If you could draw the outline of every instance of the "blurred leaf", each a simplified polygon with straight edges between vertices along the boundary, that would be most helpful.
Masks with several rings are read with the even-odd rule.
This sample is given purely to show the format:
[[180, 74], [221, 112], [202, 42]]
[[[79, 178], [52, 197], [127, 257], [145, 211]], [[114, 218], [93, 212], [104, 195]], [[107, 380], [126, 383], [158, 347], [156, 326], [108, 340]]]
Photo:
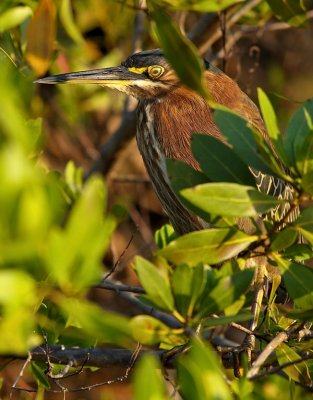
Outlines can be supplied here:
[[21, 24], [22, 22], [32, 15], [32, 9], [28, 6], [17, 6], [11, 8], [0, 14], [0, 32], [3, 32]]
[[243, 271], [237, 272], [230, 276], [224, 277], [220, 279], [215, 287], [202, 299], [199, 312], [202, 317], [215, 313], [219, 313], [239, 299], [241, 295], [245, 293], [249, 287], [251, 283], [252, 279], [254, 275], [254, 270], [248, 269]]
[[172, 329], [157, 319], [148, 315], [138, 315], [131, 319], [130, 323], [130, 327], [134, 340], [142, 344], [150, 346], [155, 345], [165, 340], [171, 335]]
[[300, 320], [307, 322], [313, 322], [313, 308], [305, 310], [300, 310], [298, 309], [290, 311], [289, 308], [286, 312], [286, 310], [283, 310], [288, 318], [290, 318]]
[[176, 234], [173, 227], [171, 225], [167, 224], [165, 225], [164, 225], [159, 229], [155, 232], [155, 241], [159, 249], [163, 248], [176, 238]]
[[313, 307], [313, 270], [311, 267], [291, 261], [283, 259], [279, 256], [274, 254], [273, 256], [277, 262], [280, 270], [289, 295], [293, 299], [296, 306], [307, 309]]
[[55, 6], [53, 0], [40, 0], [40, 1], [27, 30], [27, 43], [25, 56], [31, 66], [35, 72], [37, 76], [41, 76], [45, 74], [49, 67], [54, 47], [54, 42], [56, 34], [56, 15]]
[[286, 228], [279, 232], [274, 235], [273, 236], [271, 240], [270, 249], [273, 251], [280, 251], [286, 249], [295, 243], [299, 235], [297, 231], [293, 228]]
[[223, 216], [238, 217], [250, 217], [265, 213], [274, 207], [285, 202], [260, 192], [253, 187], [240, 185], [235, 183], [219, 183], [210, 183], [199, 185], [190, 189], [185, 189], [180, 192], [182, 196], [195, 206], [205, 211], [205, 212]]
[[196, 0], [198, 1], [190, 0], [154, 0], [159, 4], [174, 10], [179, 10], [179, 11], [183, 10], [203, 12], [211, 12], [213, 13], [221, 11], [231, 6], [231, 5], [243, 2], [243, 0]]
[[309, 260], [307, 259], [313, 258], [313, 252], [312, 248], [308, 245], [306, 244], [298, 243], [287, 249], [286, 250], [283, 254], [284, 258], [293, 260], [298, 261]]
[[75, 24], [72, 9], [72, 5], [70, 0], [61, 0], [60, 15], [60, 19], [62, 23], [65, 30], [72, 40], [78, 44], [82, 44], [84, 42], [84, 38]]
[[304, 2], [300, 0], [266, 0], [276, 17], [286, 22], [290, 25], [296, 27], [303, 26], [307, 20], [306, 10], [304, 6]]
[[126, 317], [103, 310], [98, 306], [90, 302], [69, 297], [58, 299], [58, 304], [65, 315], [69, 318], [68, 325], [76, 327], [83, 330], [87, 335], [102, 343], [108, 343], [125, 347], [132, 345], [131, 335], [129, 328], [129, 321]]
[[309, 129], [306, 137], [300, 137], [295, 139], [294, 145], [294, 149], [295, 161], [297, 169], [301, 175], [301, 176], [306, 175], [313, 172], [313, 126]]
[[134, 382], [134, 400], [164, 400], [169, 399], [166, 393], [166, 389], [164, 379], [161, 373], [161, 366], [158, 360], [151, 354], [147, 354], [142, 357], [136, 365], [133, 376]]
[[194, 267], [191, 267], [185, 264], [180, 264], [175, 268], [172, 278], [172, 283], [173, 291], [175, 299], [175, 304], [177, 308], [181, 315], [185, 317], [191, 317], [193, 313], [195, 305], [197, 301], [201, 295], [206, 285], [206, 278], [205, 269], [203, 265], [198, 265]]
[[[284, 372], [292, 379], [298, 382], [305, 383], [303, 384], [309, 385], [311, 384], [311, 380], [306, 363], [302, 362], [303, 363], [298, 363], [284, 368]], [[290, 362], [294, 361], [301, 360], [301, 356], [285, 343], [282, 343], [277, 347], [275, 351], [278, 361], [279, 365]]]
[[193, 232], [180, 237], [173, 241], [166, 247], [158, 251], [158, 254], [164, 257], [176, 265], [183, 263], [190, 265], [194, 265], [201, 263], [215, 264], [235, 256], [250, 245], [250, 244], [259, 238], [256, 236], [250, 236], [240, 231], [232, 229], [210, 229]]
[[155, 23], [156, 32], [165, 56], [172, 66], [183, 83], [198, 93], [205, 98], [208, 98], [208, 94], [203, 84], [203, 80], [204, 62], [199, 56], [195, 47], [185, 36], [183, 36], [176, 24], [172, 20], [170, 16], [159, 6], [155, 0], [150, 0], [150, 16]]
[[265, 93], [261, 88], [258, 88], [258, 97], [263, 119], [264, 120], [267, 132], [279, 155], [286, 164], [287, 162], [287, 156], [283, 145], [282, 136], [278, 124], [276, 115], [271, 103], [269, 99]]
[[47, 365], [45, 363], [41, 363], [43, 364], [33, 361], [30, 363], [31, 367], [32, 373], [38, 386], [44, 387], [45, 389], [49, 389], [52, 387], [51, 386], [47, 378], [45, 373], [47, 369]]
[[[276, 169], [275, 165], [268, 166], [260, 157], [256, 139], [256, 135], [249, 126], [248, 122], [241, 117], [229, 111], [218, 109], [214, 113], [214, 119], [219, 128], [232, 146], [233, 150], [242, 160], [244, 162], [251, 167], [266, 174], [273, 175], [273, 168]], [[258, 142], [261, 143], [262, 139], [258, 133], [259, 138]]]
[[109, 244], [111, 235], [116, 225], [116, 219], [110, 214], [104, 218], [104, 214], [106, 199], [106, 193], [102, 179], [98, 177], [93, 176], [86, 183], [80, 197], [75, 204], [70, 213], [64, 230], [59, 229], [55, 229], [51, 232], [46, 259], [47, 271], [51, 277], [63, 290], [72, 291], [76, 291], [96, 283], [101, 278], [102, 268], [102, 259]]
[[287, 126], [284, 143], [287, 154], [291, 165], [295, 165], [296, 160], [295, 157], [294, 148], [296, 140], [299, 141], [307, 136], [311, 129], [309, 125], [306, 113], [311, 116], [311, 119], [313, 119], [313, 99], [309, 99], [294, 113], [289, 122]]
[[246, 164], [238, 157], [234, 151], [218, 140], [208, 135], [198, 134], [192, 134], [192, 151], [202, 170], [211, 181], [216, 182], [233, 182], [255, 186], [255, 180]]
[[313, 206], [309, 206], [302, 211], [300, 215], [294, 223], [295, 228], [312, 244], [313, 244]]
[[313, 170], [310, 171], [302, 176], [301, 185], [305, 192], [312, 195], [313, 193]]
[[65, 169], [64, 174], [66, 182], [74, 195], [76, 195], [82, 190], [83, 184], [83, 171], [81, 167], [76, 167], [73, 161], [69, 161], [66, 166]]
[[149, 300], [156, 304], [158, 306], [166, 311], [170, 312], [174, 310], [174, 300], [171, 291], [169, 283], [160, 273], [155, 265], [154, 265], [140, 256], [136, 256], [134, 264], [134, 267], [139, 277], [140, 282], [147, 293]]
[[0, 270], [0, 308], [1, 312], [0, 327], [0, 353], [3, 354], [17, 354], [24, 355], [32, 347], [36, 346], [41, 342], [41, 338], [35, 332], [35, 324], [34, 311], [40, 302], [40, 298], [37, 293], [36, 288], [36, 283], [29, 275], [22, 271], [14, 270]]
[[230, 390], [227, 385], [222, 371], [220, 367], [220, 361], [218, 360], [214, 350], [210, 348], [208, 344], [204, 345], [199, 339], [194, 338], [191, 343], [191, 348], [187, 355], [180, 357], [178, 361], [178, 382], [181, 394], [184, 399], [202, 400], [207, 399], [216, 399], [230, 400], [232, 397]]

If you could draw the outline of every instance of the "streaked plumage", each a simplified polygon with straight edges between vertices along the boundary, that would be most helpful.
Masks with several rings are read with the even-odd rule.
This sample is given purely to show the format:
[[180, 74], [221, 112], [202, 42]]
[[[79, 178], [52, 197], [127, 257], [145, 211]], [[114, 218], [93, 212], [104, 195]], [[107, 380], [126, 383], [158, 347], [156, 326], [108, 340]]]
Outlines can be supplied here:
[[[177, 233], [182, 234], [207, 227], [206, 223], [183, 206], [171, 188], [165, 165], [166, 158], [170, 158], [183, 161], [198, 170], [199, 166], [193, 156], [191, 149], [191, 136], [194, 132], [208, 134], [225, 143], [225, 139], [214, 122], [212, 110], [205, 100], [194, 92], [182, 85], [174, 71], [164, 57], [160, 49], [133, 54], [119, 67], [59, 75], [38, 80], [42, 83], [94, 83], [119, 90], [139, 99], [138, 112], [137, 137], [138, 146], [153, 185], [163, 207], [170, 219]], [[211, 96], [212, 100], [233, 110], [249, 121], [263, 136], [274, 152], [257, 107], [232, 79], [206, 61], [205, 84]], [[292, 189], [278, 178], [267, 176], [257, 171], [253, 171], [258, 189], [266, 193], [289, 199], [292, 195]], [[239, 223], [244, 229], [249, 230], [244, 221]], [[278, 210], [280, 214], [284, 214], [287, 208]]]

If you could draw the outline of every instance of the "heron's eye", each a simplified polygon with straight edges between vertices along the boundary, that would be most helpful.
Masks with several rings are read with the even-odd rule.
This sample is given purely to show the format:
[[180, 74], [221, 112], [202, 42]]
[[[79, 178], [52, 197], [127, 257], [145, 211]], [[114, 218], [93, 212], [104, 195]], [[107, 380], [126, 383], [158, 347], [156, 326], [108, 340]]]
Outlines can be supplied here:
[[155, 79], [160, 77], [164, 72], [164, 68], [161, 66], [150, 66], [148, 69], [148, 73], [150, 78]]

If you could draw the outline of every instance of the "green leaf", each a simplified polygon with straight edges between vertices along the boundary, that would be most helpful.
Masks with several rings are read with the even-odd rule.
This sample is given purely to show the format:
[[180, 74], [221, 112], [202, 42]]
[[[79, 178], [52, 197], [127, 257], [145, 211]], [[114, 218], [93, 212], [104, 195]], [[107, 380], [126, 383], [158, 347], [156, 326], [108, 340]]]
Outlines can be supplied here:
[[30, 365], [31, 365], [31, 368], [33, 376], [34, 377], [37, 384], [39, 386], [43, 387], [48, 390], [52, 387], [51, 386], [46, 376], [45, 372], [47, 369], [47, 365], [44, 363], [40, 363], [33, 361], [32, 361]]
[[287, 156], [283, 145], [282, 136], [278, 124], [276, 115], [271, 103], [269, 99], [265, 93], [261, 88], [258, 88], [258, 97], [261, 110], [263, 118], [268, 134], [278, 153], [284, 162], [287, 162]]
[[181, 11], [182, 10], [204, 12], [209, 12], [216, 13], [225, 9], [229, 7], [234, 4], [242, 2], [244, 0], [196, 0], [198, 1], [190, 0], [154, 0], [159, 4], [164, 6], [170, 9], [175, 10]]
[[280, 251], [286, 249], [294, 244], [296, 240], [297, 240], [299, 235], [296, 229], [292, 228], [286, 228], [272, 236], [270, 247], [271, 251]]
[[130, 346], [132, 342], [129, 329], [129, 321], [126, 317], [103, 310], [98, 306], [90, 302], [73, 298], [68, 297], [57, 300], [59, 305], [64, 314], [69, 320], [67, 325], [76, 327], [83, 330], [87, 335], [102, 343], [108, 343], [125, 347]]
[[312, 195], [313, 193], [313, 172], [312, 170], [302, 176], [301, 185], [305, 192]]
[[313, 258], [313, 251], [311, 247], [309, 245], [300, 243], [296, 244], [289, 248], [283, 253], [283, 257], [287, 259], [291, 259], [297, 261], [302, 261], [307, 260]]
[[235, 183], [218, 183], [210, 183], [199, 185], [190, 189], [185, 189], [180, 192], [182, 196], [195, 206], [208, 213], [230, 217], [250, 217], [259, 215], [265, 213], [274, 207], [285, 202], [260, 192], [253, 187], [240, 185]]
[[175, 304], [177, 308], [181, 315], [185, 317], [191, 317], [193, 313], [195, 305], [197, 301], [201, 295], [206, 285], [206, 278], [205, 267], [200, 264], [194, 267], [191, 267], [185, 264], [180, 264], [175, 268], [172, 278], [172, 283], [173, 291], [175, 299]]
[[301, 308], [307, 309], [313, 307], [313, 270], [311, 267], [296, 263], [295, 262], [283, 259], [279, 256], [274, 253], [273, 256], [277, 262], [278, 266], [282, 273], [282, 276], [288, 292], [290, 296], [294, 301], [295, 305]]
[[307, 131], [307, 135], [304, 137], [299, 137], [295, 139], [294, 146], [294, 150], [295, 162], [297, 170], [301, 176], [306, 175], [313, 172], [313, 126], [311, 129]]
[[150, 346], [155, 345], [161, 342], [166, 340], [170, 335], [172, 331], [169, 327], [159, 320], [148, 315], [138, 315], [131, 319], [130, 323], [130, 327], [134, 340], [142, 344]]
[[294, 147], [296, 140], [299, 141], [306, 137], [311, 130], [306, 114], [310, 115], [313, 120], [313, 99], [309, 99], [294, 113], [289, 122], [287, 126], [285, 137], [284, 145], [288, 156], [289, 161], [289, 165], [295, 165], [295, 158]]
[[273, 175], [273, 166], [269, 167], [262, 159], [259, 154], [256, 137], [259, 136], [258, 142], [263, 142], [259, 133], [257, 136], [250, 127], [247, 121], [238, 115], [226, 110], [218, 109], [214, 113], [214, 119], [219, 128], [232, 146], [234, 151], [242, 160], [244, 162], [251, 167], [266, 174]]
[[137, 256], [134, 263], [134, 267], [138, 275], [140, 282], [147, 293], [147, 297], [155, 304], [166, 311], [172, 312], [174, 309], [174, 301], [168, 280], [161, 275], [156, 266], [151, 263], [143, 258], [139, 256]]
[[246, 292], [250, 285], [254, 274], [254, 270], [248, 269], [243, 271], [237, 272], [230, 276], [224, 277], [219, 280], [217, 284], [201, 301], [199, 314], [203, 317], [207, 316], [209, 314], [217, 313], [225, 310], [225, 309], [236, 301]]
[[312, 309], [302, 310], [297, 309], [295, 310], [285, 312], [285, 315], [289, 318], [300, 320], [307, 322], [313, 322], [313, 308], [310, 308]]
[[208, 135], [198, 134], [192, 134], [192, 151], [202, 170], [211, 181], [216, 182], [233, 182], [255, 186], [255, 180], [248, 167], [236, 154], [233, 150], [215, 138]]
[[176, 234], [173, 227], [171, 225], [167, 224], [163, 225], [160, 229], [155, 232], [155, 241], [157, 245], [160, 249], [164, 247], [170, 243], [170, 242], [176, 238]]
[[84, 39], [76, 25], [74, 21], [72, 8], [70, 0], [62, 0], [59, 15], [60, 15], [60, 19], [64, 28], [73, 41], [77, 43], [78, 45], [83, 43]]
[[295, 228], [312, 244], [313, 244], [313, 206], [308, 207], [302, 211], [300, 215], [294, 223]]
[[172, 66], [183, 83], [198, 93], [205, 98], [208, 98], [208, 94], [203, 84], [203, 79], [204, 63], [197, 53], [196, 47], [184, 36], [182, 34], [176, 24], [172, 20], [170, 16], [158, 5], [156, 1], [152, 0], [150, 2], [151, 7], [150, 8], [151, 12], [149, 14], [155, 23], [155, 29], [165, 56]]
[[212, 229], [193, 232], [180, 237], [173, 241], [166, 247], [158, 251], [158, 254], [164, 257], [175, 264], [185, 263], [189, 265], [194, 265], [201, 263], [215, 264], [235, 256], [250, 245], [250, 244], [259, 238], [256, 236], [250, 236], [240, 231], [232, 229], [225, 229]]
[[[284, 368], [284, 372], [292, 379], [296, 381], [307, 385], [311, 385], [311, 379], [309, 374], [307, 365], [304, 361]], [[277, 347], [275, 351], [278, 361], [279, 365], [290, 362], [301, 360], [301, 356], [284, 342]]]
[[13, 7], [0, 14], [0, 32], [3, 32], [10, 29], [15, 27], [21, 24], [21, 23], [32, 15], [32, 9], [28, 6], [16, 6], [18, 7]]
[[211, 349], [208, 344], [204, 345], [199, 339], [196, 338], [191, 341], [191, 348], [187, 355], [183, 355], [178, 361], [178, 382], [183, 399], [203, 400], [206, 399], [216, 399], [230, 400], [233, 398], [231, 394], [230, 390], [225, 381], [224, 375], [220, 367], [220, 363], [217, 358], [215, 350]]
[[304, 25], [307, 21], [306, 9], [305, 9], [303, 1], [295, 0], [266, 0], [276, 17], [286, 22], [290, 25], [295, 27], [299, 27]]
[[134, 400], [164, 400], [169, 399], [166, 393], [165, 383], [163, 376], [161, 372], [161, 366], [159, 362], [156, 357], [151, 354], [147, 354], [142, 357], [136, 365], [133, 378], [134, 382]]

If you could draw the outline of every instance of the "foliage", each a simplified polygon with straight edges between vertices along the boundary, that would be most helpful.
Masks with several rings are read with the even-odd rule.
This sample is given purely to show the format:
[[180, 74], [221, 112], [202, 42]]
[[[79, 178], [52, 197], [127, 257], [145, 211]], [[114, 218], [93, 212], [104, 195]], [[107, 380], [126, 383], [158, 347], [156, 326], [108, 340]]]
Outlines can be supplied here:
[[[3, 1], [0, 6], [1, 53], [0, 58], [0, 146], [0, 311], [0, 354], [27, 357], [27, 352], [46, 341], [48, 346], [56, 344], [86, 348], [113, 346], [134, 351], [137, 342], [150, 348], [168, 350], [160, 360], [151, 354], [140, 358], [133, 374], [135, 399], [169, 399], [165, 383], [165, 365], [176, 368], [178, 376], [175, 384], [184, 399], [269, 398], [268, 392], [286, 394], [287, 377], [290, 391], [303, 400], [312, 386], [312, 371], [313, 271], [308, 261], [312, 257], [313, 235], [313, 206], [308, 204], [313, 194], [313, 99], [302, 104], [289, 121], [285, 136], [281, 133], [274, 110], [266, 94], [259, 89], [259, 102], [265, 124], [280, 160], [274, 154], [262, 136], [242, 118], [224, 109], [215, 110], [215, 120], [231, 147], [198, 132], [192, 137], [192, 151], [202, 170], [195, 171], [183, 163], [169, 160], [167, 165], [173, 188], [184, 203], [200, 217], [210, 223], [213, 228], [177, 237], [170, 226], [163, 226], [156, 234], [157, 251], [150, 262], [139, 255], [134, 259], [133, 266], [144, 292], [138, 299], [142, 305], [150, 305], [157, 312], [152, 316], [141, 314], [131, 317], [105, 310], [88, 297], [90, 287], [97, 285], [103, 276], [104, 260], [113, 232], [125, 213], [122, 206], [107, 207], [107, 191], [101, 176], [93, 175], [83, 183], [82, 170], [69, 161], [64, 173], [54, 171], [43, 156], [42, 121], [37, 117], [44, 108], [32, 82], [33, 77], [43, 75], [49, 70], [59, 73], [60, 63], [54, 63], [62, 45], [71, 55], [71, 67], [80, 69], [93, 60], [92, 51], [82, 52], [86, 42], [83, 32], [100, 8], [113, 12], [117, 6], [114, 2], [94, 2], [96, 8], [83, 18], [84, 1], [75, 2], [75, 13], [68, 0]], [[156, 35], [167, 57], [184, 83], [209, 99], [202, 85], [203, 63], [192, 44], [181, 32], [169, 13], [178, 10], [219, 12], [231, 6], [239, 10], [243, 5], [237, 1], [169, 1], [151, 0], [147, 4], [151, 19], [151, 36]], [[282, 332], [286, 339], [277, 345], [255, 374], [245, 357], [239, 363], [238, 348], [234, 352], [218, 347], [216, 329], [251, 320], [251, 307], [255, 290], [263, 284], [263, 273], [270, 282], [270, 289], [261, 309], [256, 332], [257, 343], [252, 350], [256, 360], [262, 350]], [[107, 95], [98, 93], [98, 88], [80, 88], [72, 93], [65, 88], [57, 109], [68, 111], [65, 124], [72, 127], [80, 109], [96, 109]], [[295, 26], [304, 25], [306, 18], [302, 2], [269, 0], [262, 2], [267, 11], [271, 9], [278, 18]], [[288, 184], [294, 195], [284, 199], [257, 190], [254, 177], [256, 169]], [[42, 363], [31, 362], [31, 371], [39, 388], [51, 389], [46, 369], [49, 359]], [[110, 33], [109, 42], [117, 42], [127, 36], [133, 16], [125, 1], [124, 17], [126, 22]], [[122, 54], [116, 50], [97, 61], [97, 66], [119, 62]], [[265, 272], [250, 266], [257, 257], [262, 257], [270, 267]], [[242, 217], [249, 223], [249, 233], [242, 230]], [[285, 306], [278, 302], [280, 296], [291, 299]], [[287, 218], [292, 214], [298, 216], [292, 221]], [[84, 61], [80, 53], [90, 55]], [[85, 100], [92, 94], [93, 103]], [[233, 358], [227, 364], [226, 354]], [[265, 221], [260, 224], [261, 213]]]

